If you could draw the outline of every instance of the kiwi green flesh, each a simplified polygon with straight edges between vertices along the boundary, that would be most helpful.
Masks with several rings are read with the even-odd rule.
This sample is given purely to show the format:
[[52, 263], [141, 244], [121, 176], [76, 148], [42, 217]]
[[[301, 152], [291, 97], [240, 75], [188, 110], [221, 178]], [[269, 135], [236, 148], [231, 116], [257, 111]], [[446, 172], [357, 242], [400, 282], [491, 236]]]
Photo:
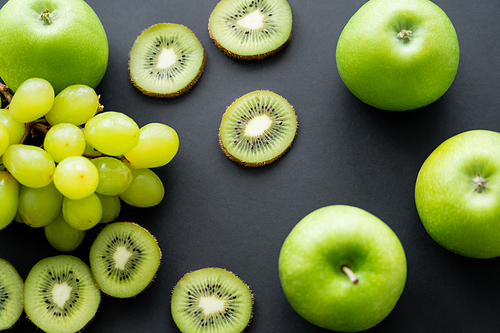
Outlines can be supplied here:
[[234, 274], [224, 269], [215, 267], [210, 267], [194, 271], [187, 274], [178, 282], [173, 291], [171, 302], [171, 310], [174, 321], [181, 332], [239, 333], [243, 331], [248, 325], [252, 318], [253, 308], [253, 296], [248, 286]]
[[0, 259], [0, 330], [4, 330], [13, 326], [19, 319], [23, 311], [23, 285], [24, 283], [17, 271], [9, 262], [3, 259]]
[[240, 164], [251, 167], [262, 166], [273, 162], [284, 154], [291, 145], [295, 137], [298, 125], [296, 115], [293, 108], [285, 98], [273, 92], [265, 90], [257, 90], [241, 97], [232, 103], [223, 115], [219, 131], [219, 141], [222, 149], [230, 159]]
[[183, 25], [171, 23], [159, 23], [143, 31], [134, 43], [130, 55], [129, 67], [131, 80], [136, 88], [147, 95], [157, 97], [175, 97], [187, 92], [198, 80], [203, 72], [206, 60], [206, 55], [203, 47], [193, 32]]
[[210, 16], [208, 29], [211, 37], [219, 48], [231, 57], [247, 60], [264, 58], [277, 52], [287, 45], [291, 38], [292, 28], [292, 15], [290, 6], [286, 0], [222, 0], [217, 5]]
[[43, 259], [33, 266], [26, 279], [24, 289], [25, 312], [30, 320], [43, 331], [57, 333], [76, 332], [82, 329], [95, 316], [101, 300], [101, 295], [88, 266], [82, 261], [76, 257], [68, 255], [60, 255]]
[[156, 240], [147, 230], [137, 224], [130, 222], [116, 222], [107, 225], [98, 235], [92, 245], [90, 251], [90, 263], [91, 269], [97, 283], [102, 291], [111, 296], [121, 298], [126, 298], [135, 296], [144, 290], [152, 281], [155, 276], [160, 264], [161, 256], [161, 252]]

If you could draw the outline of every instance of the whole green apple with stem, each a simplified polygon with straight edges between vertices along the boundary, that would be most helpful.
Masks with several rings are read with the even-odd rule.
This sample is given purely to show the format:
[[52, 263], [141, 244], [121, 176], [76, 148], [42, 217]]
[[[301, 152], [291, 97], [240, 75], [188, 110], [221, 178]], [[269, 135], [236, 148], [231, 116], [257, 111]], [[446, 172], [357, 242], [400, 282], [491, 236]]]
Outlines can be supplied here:
[[490, 258], [500, 256], [500, 133], [483, 130], [474, 130], [461, 133], [446, 140], [436, 148], [424, 162], [418, 174], [415, 187], [415, 201], [417, 210], [424, 227], [431, 237], [439, 244], [450, 251], [467, 257], [478, 258]]
[[104, 76], [107, 67], [108, 57], [108, 41], [103, 27], [100, 20], [92, 8], [84, 0], [9, 0], [0, 10], [0, 48], [1, 52], [0, 67], [0, 76], [7, 86], [14, 91], [26, 80], [33, 77], [42, 78], [50, 82], [57, 94], [67, 86], [75, 84], [86, 84], [94, 89]]
[[334, 205], [321, 208], [307, 215], [296, 225], [284, 241], [279, 258], [279, 276], [285, 296], [295, 311], [307, 321], [322, 328], [344, 332], [358, 332], [374, 326], [388, 316], [395, 306], [403, 291], [406, 282], [407, 270], [405, 252], [398, 238], [389, 226], [373, 215], [362, 209], [344, 205]]
[[349, 90], [363, 102], [380, 109], [395, 111], [411, 110], [423, 107], [437, 100], [449, 89], [456, 75], [459, 62], [459, 47], [457, 35], [451, 21], [442, 9], [429, 0], [369, 0], [350, 19], [339, 37], [336, 53], [337, 66], [341, 78]]

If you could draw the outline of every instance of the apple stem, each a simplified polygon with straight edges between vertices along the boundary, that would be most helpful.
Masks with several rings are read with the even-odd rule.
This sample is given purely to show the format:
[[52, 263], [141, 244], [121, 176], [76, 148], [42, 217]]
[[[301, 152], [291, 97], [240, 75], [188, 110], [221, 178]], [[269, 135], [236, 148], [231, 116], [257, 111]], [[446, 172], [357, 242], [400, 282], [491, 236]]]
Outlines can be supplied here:
[[5, 100], [10, 104], [11, 101], [13, 96], [12, 93], [8, 87], [8, 86], [2, 83], [0, 83], [0, 91], [1, 99], [4, 100]]
[[40, 15], [40, 18], [45, 24], [50, 25], [52, 23], [51, 16], [49, 9], [45, 9]]
[[341, 268], [344, 273], [350, 278], [351, 282], [355, 285], [357, 285], [359, 281], [357, 277], [351, 269], [345, 265], [344, 264]]
[[398, 33], [397, 37], [401, 39], [405, 42], [410, 41], [410, 37], [412, 37], [412, 31], [410, 30], [403, 29]]

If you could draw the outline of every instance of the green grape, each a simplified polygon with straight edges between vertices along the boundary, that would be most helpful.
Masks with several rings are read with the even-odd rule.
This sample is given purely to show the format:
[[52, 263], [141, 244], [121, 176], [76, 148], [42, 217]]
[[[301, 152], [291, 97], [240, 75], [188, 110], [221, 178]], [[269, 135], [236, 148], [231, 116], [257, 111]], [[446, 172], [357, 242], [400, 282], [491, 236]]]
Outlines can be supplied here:
[[99, 223], [102, 217], [102, 205], [98, 196], [94, 192], [92, 194], [81, 199], [74, 200], [67, 197], [63, 198], [62, 210], [65, 221], [74, 228], [81, 230], [87, 230]]
[[97, 111], [99, 103], [99, 99], [94, 89], [88, 86], [79, 84], [69, 86], [63, 90], [55, 97], [53, 105], [49, 112], [45, 116], [46, 120], [52, 125], [63, 123], [70, 123], [76, 125], [81, 125], [85, 123], [95, 115]]
[[13, 119], [17, 120], [18, 122], [25, 123], [31, 122], [38, 119], [48, 113], [52, 107], [54, 100], [54, 89], [48, 81], [38, 78], [32, 78], [23, 82], [16, 91], [9, 106], [9, 110]]
[[99, 223], [108, 223], [114, 221], [118, 216], [121, 210], [121, 202], [119, 196], [109, 196], [100, 194], [96, 192], [96, 194], [99, 198], [101, 202], [102, 206], [102, 217]]
[[94, 165], [96, 166], [99, 173], [99, 183], [96, 192], [100, 194], [109, 195], [118, 195], [124, 192], [130, 185], [132, 181], [132, 173], [129, 167], [128, 167], [121, 161], [112, 157], [100, 157], [91, 160]]
[[124, 154], [136, 146], [139, 141], [140, 133], [140, 129], [134, 120], [126, 115], [119, 112], [109, 111], [98, 114], [86, 123], [84, 132], [86, 141], [92, 145], [96, 149], [104, 154], [116, 156]]
[[46, 134], [44, 141], [44, 148], [52, 157], [58, 163], [67, 157], [74, 156], [81, 156], [85, 150], [86, 144], [83, 133], [80, 128], [75, 125], [68, 123], [60, 123], [51, 127]]
[[14, 221], [18, 223], [24, 224], [24, 220], [22, 218], [20, 212], [19, 214], [19, 210], [18, 209], [14, 218]]
[[62, 205], [63, 196], [55, 187], [52, 182], [48, 185], [40, 188], [32, 188], [21, 185], [19, 191], [19, 202], [18, 211], [24, 223], [31, 227], [42, 227], [48, 224], [60, 213]]
[[16, 215], [18, 209], [19, 185], [18, 181], [9, 173], [6, 171], [0, 171], [0, 202], [1, 206], [0, 213], [0, 230], [4, 228], [10, 224], [14, 219]]
[[54, 183], [57, 189], [65, 196], [75, 200], [84, 198], [95, 192], [99, 181], [99, 177], [97, 169], [93, 163], [83, 156], [71, 156], [61, 161], [57, 166], [54, 173]]
[[10, 140], [9, 133], [7, 128], [4, 124], [0, 122], [0, 155], [1, 157], [9, 145], [10, 144]]
[[133, 177], [132, 183], [126, 191], [118, 196], [125, 202], [130, 205], [138, 207], [151, 207], [160, 203], [164, 196], [164, 187], [159, 177], [151, 170], [146, 168], [147, 169], [131, 169]]
[[9, 172], [22, 184], [29, 187], [37, 188], [47, 186], [52, 180], [55, 168], [55, 163], [51, 155], [41, 148], [34, 146], [18, 144], [14, 144], [9, 146], [2, 156], [2, 162]]
[[144, 126], [140, 129], [140, 139], [138, 144], [133, 149], [126, 153], [124, 155], [131, 167], [137, 169], [158, 167], [163, 166], [170, 162], [177, 153], [179, 146], [179, 139], [175, 130], [169, 126], [159, 123], [151, 123]]
[[[97, 150], [90, 144], [86, 141], [86, 144], [85, 149], [83, 153], [83, 155], [94, 156], [98, 156], [103, 154]], [[82, 133], [84, 133], [84, 129], [82, 127]]]
[[26, 129], [26, 125], [13, 119], [8, 109], [0, 109], [0, 123], [3, 123], [9, 131], [10, 144], [16, 144], [20, 143], [22, 138], [24, 135]]
[[64, 219], [62, 212], [50, 223], [44, 227], [45, 236], [49, 243], [57, 250], [63, 252], [67, 252], [75, 250], [82, 242], [85, 236], [86, 232], [85, 230], [79, 230], [74, 228], [67, 223]]

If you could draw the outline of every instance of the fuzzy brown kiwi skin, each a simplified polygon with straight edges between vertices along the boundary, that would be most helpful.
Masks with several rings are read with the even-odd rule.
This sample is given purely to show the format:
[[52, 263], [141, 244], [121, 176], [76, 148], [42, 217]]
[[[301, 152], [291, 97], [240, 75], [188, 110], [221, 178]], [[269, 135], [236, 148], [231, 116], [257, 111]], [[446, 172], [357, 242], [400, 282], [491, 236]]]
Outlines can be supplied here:
[[[120, 222], [112, 222], [115, 223], [128, 223], [136, 226], [148, 232], [158, 245], [158, 243], [158, 242], [155, 236], [149, 232], [150, 231], [146, 229], [140, 225], [134, 222], [124, 221]], [[136, 295], [131, 297], [131, 298], [135, 297], [143, 292], [153, 283], [157, 275], [158, 274], [156, 272], [153, 278], [149, 284], [140, 292]], [[162, 253], [161, 248], [158, 246], [159, 252], [159, 258], [160, 258], [158, 266], [155, 271], [158, 272], [159, 266], [161, 265]], [[96, 284], [101, 292], [108, 296], [114, 297], [115, 298], [119, 298], [117, 297], [109, 294], [102, 290], [100, 286], [96, 283]], [[91, 272], [92, 270], [90, 266]], [[109, 225], [111, 224], [106, 224]]]
[[[294, 138], [287, 147], [283, 150], [281, 154], [278, 155], [271, 159], [265, 161], [259, 162], [247, 162], [237, 158], [231, 154], [226, 148], [223, 143], [221, 136], [221, 126], [219, 129], [218, 138], [220, 147], [228, 158], [233, 161], [243, 166], [248, 167], [261, 167], [272, 163], [284, 155], [292, 145], [295, 140], [296, 135], [298, 130], [298, 118], [295, 113], [296, 123], [295, 134]], [[233, 104], [237, 102], [236, 99], [226, 110], [230, 108]], [[290, 105], [292, 108], [293, 109], [293, 105]]]
[[[222, 46], [214, 37], [211, 31], [210, 26], [211, 17], [210, 16], [208, 27], [209, 34], [211, 38], [214, 42], [217, 47], [227, 55], [232, 58], [240, 60], [260, 60], [266, 58], [275, 54], [283, 49], [284, 47], [288, 45], [292, 37], [292, 31], [290, 34], [288, 39], [281, 45], [273, 50], [265, 53], [253, 55], [241, 55], [230, 51]], [[293, 28], [293, 21], [292, 26]]]
[[[224, 270], [233, 275], [242, 281], [243, 283], [248, 289], [250, 293], [251, 297], [251, 312], [249, 320], [246, 326], [240, 333], [244, 332], [250, 325], [251, 322], [253, 318], [254, 310], [254, 299], [255, 297], [253, 292], [249, 286], [240, 278], [234, 273], [233, 272], [226, 269], [224, 269]], [[184, 275], [176, 284], [172, 290], [171, 294], [171, 298], [172, 300], [172, 295], [175, 289], [184, 278], [191, 273], [208, 268], [208, 269], [213, 268], [221, 268], [219, 267], [208, 267], [200, 269], [192, 271], [191, 271], [185, 274]]]
[[[129, 60], [128, 64], [129, 70], [129, 76], [133, 85], [140, 91], [144, 94], [148, 96], [159, 98], [172, 98], [177, 97], [185, 93], [191, 89], [199, 79], [204, 71], [205, 66], [206, 62], [206, 53], [201, 43], [192, 30], [182, 25], [184, 27], [193, 33], [193, 34], [201, 47], [203, 52], [203, 56], [202, 63], [199, 70], [197, 74], [191, 82], [180, 90], [170, 93], [163, 93], [165, 94], [159, 93], [151, 92], [140, 87], [135, 81], [132, 75], [130, 66], [131, 58], [131, 50], [129, 56]], [[143, 30], [141, 33], [136, 39], [140, 37], [144, 31], [152, 27], [153, 26]]]

